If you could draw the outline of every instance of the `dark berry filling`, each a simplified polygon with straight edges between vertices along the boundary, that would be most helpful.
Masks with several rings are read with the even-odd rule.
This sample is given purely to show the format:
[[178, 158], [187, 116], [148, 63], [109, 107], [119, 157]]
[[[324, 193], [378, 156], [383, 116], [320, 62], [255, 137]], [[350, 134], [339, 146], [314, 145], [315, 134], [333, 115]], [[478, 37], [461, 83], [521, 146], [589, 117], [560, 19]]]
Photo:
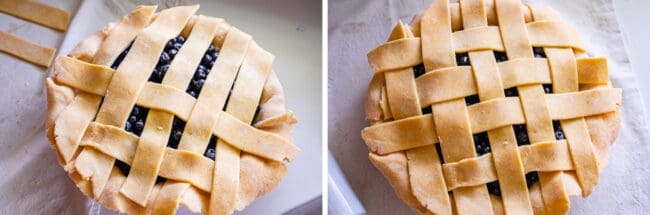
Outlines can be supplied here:
[[423, 114], [428, 114], [432, 113], [432, 109], [431, 106], [428, 106], [422, 109], [422, 114], [425, 115]]
[[206, 52], [205, 52], [200, 64], [196, 69], [191, 82], [187, 88], [186, 92], [196, 98], [198, 97], [207, 77], [209, 74], [215, 62], [219, 55], [219, 51], [217, 51], [213, 45], [210, 45]]
[[148, 108], [140, 107], [142, 106], [135, 105], [131, 112], [131, 113], [125, 124], [125, 130], [134, 134], [138, 136], [140, 136], [143, 130], [149, 110]]
[[412, 67], [413, 69], [414, 74], [415, 78], [417, 78], [425, 74], [426, 72], [424, 66], [424, 64], [420, 64]]
[[513, 128], [518, 146], [529, 145], [530, 145], [529, 136], [528, 138], [527, 128], [525, 124], [521, 124], [517, 125], [513, 125]]
[[544, 90], [545, 94], [549, 94], [553, 93], [552, 86], [552, 84], [544, 84], [542, 85]]
[[477, 156], [480, 156], [484, 154], [492, 152], [491, 151], [491, 149], [489, 140], [487, 132], [481, 132], [483, 133], [478, 133], [473, 135], [473, 138]]
[[516, 87], [512, 87], [512, 88], [505, 89], [504, 92], [506, 97], [517, 97], [519, 96], [518, 91]]
[[546, 58], [546, 56], [543, 48], [541, 47], [533, 47], [534, 57], [537, 58]]
[[507, 61], [508, 59], [507, 54], [505, 52], [493, 51], [494, 53], [495, 58], [497, 63]]
[[465, 97], [465, 101], [467, 106], [468, 106], [479, 103], [480, 102], [479, 100], [479, 96], [477, 95], [471, 95], [473, 96], [469, 96]]
[[565, 136], [560, 124], [560, 122], [556, 120], [553, 121], [553, 126], [556, 140], [564, 140], [565, 138]]
[[469, 53], [456, 53], [456, 57], [457, 65], [460, 66], [469, 66], [470, 64], [470, 60], [468, 54]]
[[437, 152], [437, 154], [442, 165], [443, 162], [444, 163], [445, 163], [444, 160], [442, 153], [441, 147], [439, 143], [438, 144], [434, 144], [436, 148]]
[[216, 154], [216, 149], [215, 151], [217, 140], [219, 139], [215, 136], [212, 136], [209, 142], [208, 146], [205, 151], [204, 154], [204, 156], [209, 158], [213, 160], [215, 160]]

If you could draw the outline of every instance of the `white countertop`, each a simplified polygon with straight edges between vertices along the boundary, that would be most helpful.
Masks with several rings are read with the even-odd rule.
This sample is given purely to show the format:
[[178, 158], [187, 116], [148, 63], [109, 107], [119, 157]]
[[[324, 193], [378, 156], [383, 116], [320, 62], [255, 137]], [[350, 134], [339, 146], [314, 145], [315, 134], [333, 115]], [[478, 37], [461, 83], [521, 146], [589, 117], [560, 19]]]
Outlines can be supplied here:
[[648, 116], [650, 104], [650, 31], [650, 10], [650, 1], [644, 0], [615, 0], [614, 5], [621, 30], [624, 37], [624, 42], [627, 49], [632, 68], [638, 79], [639, 87], [645, 105], [646, 121], [650, 121]]

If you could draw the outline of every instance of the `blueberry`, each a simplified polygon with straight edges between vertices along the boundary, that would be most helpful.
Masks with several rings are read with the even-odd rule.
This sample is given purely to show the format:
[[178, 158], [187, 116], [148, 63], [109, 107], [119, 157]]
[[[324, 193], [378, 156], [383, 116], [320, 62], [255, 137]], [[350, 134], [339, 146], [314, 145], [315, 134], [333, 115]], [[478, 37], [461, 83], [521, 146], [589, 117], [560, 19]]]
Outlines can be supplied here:
[[219, 54], [219, 53], [220, 52], [216, 51], [212, 53], [212, 58], [216, 60], [218, 58]]
[[546, 56], [543, 48], [541, 47], [533, 47], [534, 57], [537, 58], [546, 58]]
[[160, 55], [160, 59], [159, 62], [161, 63], [165, 63], [170, 61], [171, 59], [170, 55], [168, 53], [164, 52]]
[[173, 48], [169, 50], [168, 53], [171, 57], [174, 57], [178, 52], [178, 50], [174, 48]]
[[185, 38], [183, 36], [179, 36], [175, 38], [176, 40], [176, 42], [183, 44], [185, 42]]
[[216, 145], [216, 141], [217, 143], [218, 138], [214, 136], [212, 136], [210, 140], [207, 148], [204, 153], [204, 157], [205, 156], [213, 160], [214, 160], [216, 156], [216, 150], [215, 152]]
[[491, 149], [487, 132], [481, 132], [483, 133], [478, 133], [473, 135], [474, 142], [477, 155], [480, 156], [484, 154], [492, 152], [491, 151]]
[[203, 65], [199, 65], [197, 68], [197, 71], [201, 72], [205, 72], [203, 73], [207, 72], [207, 68]]
[[505, 52], [502, 52], [494, 51], [495, 58], [497, 63], [501, 62], [506, 61], [508, 60], [507, 55]]
[[497, 196], [501, 196], [500, 185], [499, 187], [498, 181], [494, 181], [486, 184], [488, 189], [488, 192], [492, 194]]
[[457, 53], [456, 56], [457, 65], [462, 66], [470, 65], [470, 60], [468, 54], [469, 53]]
[[544, 92], [547, 94], [553, 93], [552, 86], [552, 84], [543, 84]]
[[527, 129], [526, 125], [522, 125], [524, 124], [520, 125], [513, 125], [514, 132], [516, 137], [517, 144], [520, 146], [525, 145], [530, 145]]
[[175, 130], [173, 134], [173, 138], [178, 141], [179, 141], [182, 135], [182, 131], [179, 130]]
[[479, 96], [477, 95], [471, 95], [473, 96], [469, 96], [465, 97], [466, 104], [467, 106], [475, 104], [480, 102], [479, 100]]
[[128, 121], [132, 123], [135, 123], [137, 119], [136, 116], [131, 116]]
[[216, 61], [211, 61], [209, 65], [210, 69], [211, 68], [214, 66], [215, 62]]
[[161, 78], [162, 78], [169, 68], [169, 65], [163, 65], [159, 67], [158, 70], [160, 70], [161, 74], [162, 74]]
[[174, 48], [174, 42], [171, 40], [170, 40], [166, 43], [165, 48], [167, 50]]
[[142, 130], [144, 127], [144, 123], [142, 119], [138, 120], [135, 124], [135, 125], [138, 130]]
[[174, 49], [175, 48], [178, 50], [180, 50], [183, 44], [181, 43], [174, 43], [173, 47], [174, 45]]
[[132, 113], [134, 115], [139, 115], [140, 111], [140, 107], [139, 109], [137, 106], [133, 108]]
[[422, 114], [425, 115], [423, 114], [428, 114], [432, 113], [432, 109], [431, 106], [429, 106], [422, 109]]
[[517, 97], [518, 95], [518, 91], [516, 87], [511, 87], [513, 88], [506, 89], [504, 92], [506, 97]]
[[209, 65], [210, 63], [211, 61], [212, 63], [212, 59], [211, 55], [204, 55], [204, 57], [202, 63], [204, 65]]
[[131, 132], [132, 131], [132, 127], [131, 123], [127, 121], [125, 124], [125, 130]]
[[415, 78], [419, 77], [425, 74], [426, 72], [423, 64], [420, 64], [415, 66], [414, 65], [413, 70]]
[[192, 97], [197, 98], [197, 92], [195, 91], [190, 91], [188, 92]]
[[538, 181], [539, 181], [539, 177], [537, 172], [531, 172], [525, 175], [525, 176], [528, 187], [533, 186], [531, 185]]
[[214, 46], [211, 44], [210, 44], [207, 50], [208, 53], [212, 53], [216, 51]]
[[213, 160], [214, 160], [216, 156], [216, 152], [215, 149], [209, 148], [208, 148], [204, 154], [204, 156], [209, 158]]
[[197, 74], [198, 74], [198, 78], [201, 79], [206, 79], [208, 74], [209, 73], [205, 70], [199, 70]]
[[201, 89], [205, 81], [206, 80], [200, 79], [196, 81], [193, 81], [192, 83], [194, 86], [194, 88], [199, 89]]

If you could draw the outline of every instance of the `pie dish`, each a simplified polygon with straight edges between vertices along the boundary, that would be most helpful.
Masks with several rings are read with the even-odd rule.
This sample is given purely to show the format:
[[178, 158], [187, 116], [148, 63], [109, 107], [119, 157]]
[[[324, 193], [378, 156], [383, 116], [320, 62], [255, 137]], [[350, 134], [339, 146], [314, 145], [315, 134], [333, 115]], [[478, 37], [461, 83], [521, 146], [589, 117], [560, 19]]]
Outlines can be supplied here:
[[516, 0], [460, 0], [457, 4], [444, 0], [437, 0], [407, 26], [399, 22], [390, 34], [388, 41], [368, 53], [368, 63], [375, 73], [368, 87], [365, 109], [366, 117], [372, 125], [363, 129], [362, 136], [369, 149], [369, 159], [387, 179], [398, 195], [409, 207], [424, 214], [565, 214], [570, 210], [569, 196], [581, 195], [584, 199], [591, 194], [598, 182], [600, 172], [606, 167], [610, 147], [616, 138], [620, 124], [621, 89], [612, 87], [608, 77], [607, 58], [589, 56], [573, 26], [563, 21], [557, 12], [544, 5], [524, 4]]
[[48, 139], [57, 153], [58, 161], [82, 193], [106, 207], [120, 212], [134, 214], [174, 214], [180, 203], [193, 212], [211, 214], [229, 214], [236, 210], [241, 210], [256, 198], [271, 191], [282, 179], [287, 171], [284, 161], [291, 161], [300, 150], [292, 144], [291, 129], [297, 120], [291, 112], [285, 108], [283, 90], [272, 68], [274, 56], [257, 45], [252, 37], [232, 26], [222, 19], [195, 14], [199, 5], [174, 7], [155, 13], [157, 6], [140, 6], [116, 23], [112, 23], [80, 43], [66, 56], [56, 58], [52, 76], [46, 79], [48, 110], [46, 125]]

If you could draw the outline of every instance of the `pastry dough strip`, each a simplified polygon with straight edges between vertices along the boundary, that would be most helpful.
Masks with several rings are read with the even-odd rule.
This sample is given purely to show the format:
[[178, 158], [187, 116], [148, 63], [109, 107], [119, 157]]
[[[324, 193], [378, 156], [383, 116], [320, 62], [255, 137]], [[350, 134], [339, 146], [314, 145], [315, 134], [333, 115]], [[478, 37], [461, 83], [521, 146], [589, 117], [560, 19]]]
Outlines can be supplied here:
[[[121, 193], [135, 202], [143, 206], [147, 202], [151, 189], [154, 185], [164, 158], [165, 150], [171, 130], [174, 114], [157, 109], [150, 109], [146, 121], [144, 128], [137, 147], [131, 169], [138, 173], [129, 175], [119, 191]], [[191, 33], [172, 61], [160, 85], [152, 85], [158, 88], [168, 87], [174, 89], [185, 89], [189, 84], [196, 69], [203, 58], [204, 54], [214, 37], [217, 29], [217, 24], [224, 20], [202, 16], [198, 16], [194, 25]], [[165, 94], [156, 94], [158, 93], [144, 94], [141, 93], [138, 98], [168, 98], [171, 105], [175, 102], [187, 101], [192, 102], [192, 97], [185, 93], [179, 94], [184, 96], [185, 100], [173, 100], [181, 96], [171, 97], [165, 97]], [[149, 92], [158, 92], [156, 89]], [[187, 112], [191, 109], [187, 107]]]
[[[362, 136], [371, 151], [380, 155], [431, 144], [438, 142], [436, 132], [432, 129], [431, 113], [421, 116], [411, 117], [380, 124], [365, 128], [362, 132]], [[545, 95], [549, 108], [551, 119], [555, 120], [585, 117], [608, 113], [616, 111], [621, 100], [622, 90], [610, 88], [598, 88], [591, 90], [560, 94], [549, 94]], [[491, 100], [473, 105], [467, 107], [470, 123], [474, 133], [478, 133], [509, 125], [526, 123], [519, 98], [508, 97]], [[494, 120], [495, 116], [500, 116], [498, 120]]]
[[[420, 52], [420, 45], [425, 45], [427, 43], [419, 44], [422, 40], [419, 38], [404, 38], [397, 40], [388, 42], [379, 46], [368, 53], [368, 60], [371, 67], [375, 72], [387, 72], [393, 70], [414, 66], [422, 62]], [[550, 21], [541, 21], [524, 24], [529, 34], [530, 45], [534, 47], [545, 47], [572, 48], [579, 52], [584, 52], [584, 49], [578, 36], [575, 29], [571, 26], [562, 22]], [[493, 26], [479, 26], [457, 31], [452, 33], [453, 52], [458, 53], [487, 50], [494, 51], [506, 51], [500, 35], [499, 27]], [[481, 41], [476, 39], [481, 37]]]
[[35, 1], [21, 0], [0, 0], [0, 12], [6, 13], [18, 17], [56, 30], [63, 31], [67, 29], [69, 21], [69, 15], [66, 11], [44, 4]]
[[[270, 72], [274, 56], [262, 49], [253, 41], [249, 46], [236, 80], [234, 84], [230, 98], [229, 103], [226, 107], [226, 113], [229, 114], [247, 124], [252, 122], [256, 109], [261, 97], [264, 83]], [[233, 212], [239, 183], [240, 163], [240, 150], [226, 143], [223, 139], [218, 139], [216, 147], [216, 156], [212, 189], [210, 197], [210, 202], [208, 210], [208, 214], [228, 214]], [[236, 133], [241, 131], [235, 130], [231, 130], [225, 133]]]
[[[517, 0], [505, 0], [496, 2], [496, 11], [498, 15], [500, 29], [502, 33], [502, 37], [506, 51], [509, 60], [520, 58], [533, 58], [534, 56], [528, 33], [526, 28], [524, 16], [521, 16], [521, 3]], [[526, 120], [527, 128], [530, 142], [534, 144], [538, 142], [555, 140], [553, 128], [549, 111], [546, 103], [542, 86], [538, 85], [517, 86], [517, 88]], [[540, 179], [541, 189], [546, 211], [553, 214], [563, 214], [567, 212], [569, 207], [569, 201], [568, 196], [563, 188], [563, 183], [559, 173], [543, 173], [538, 174]]]
[[17, 36], [7, 32], [0, 31], [0, 51], [10, 54], [31, 63], [44, 67], [49, 67], [56, 52], [56, 49], [48, 47], [43, 46], [23, 39]]

